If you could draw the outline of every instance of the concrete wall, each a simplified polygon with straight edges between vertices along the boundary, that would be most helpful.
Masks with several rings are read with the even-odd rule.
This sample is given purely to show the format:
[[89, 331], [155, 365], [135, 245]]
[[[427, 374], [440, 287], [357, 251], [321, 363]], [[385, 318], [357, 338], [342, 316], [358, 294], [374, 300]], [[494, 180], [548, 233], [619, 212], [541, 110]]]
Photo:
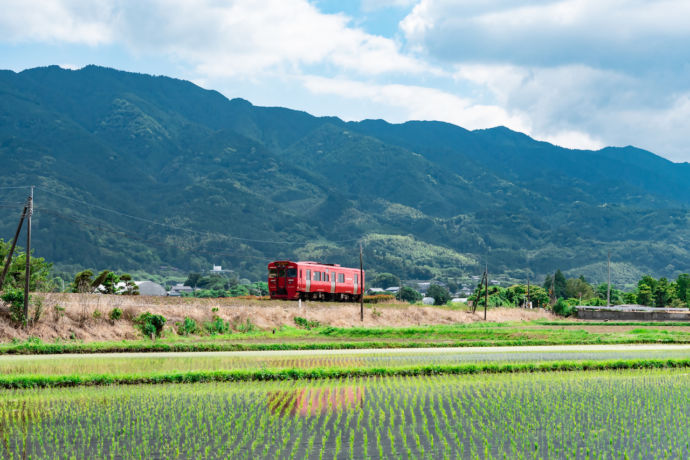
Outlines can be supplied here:
[[600, 310], [578, 310], [577, 315], [578, 319], [593, 320], [613, 320], [660, 321], [685, 321], [690, 322], [690, 312], [686, 313], [681, 313], [658, 311], [660, 312], [650, 311], [622, 311]]

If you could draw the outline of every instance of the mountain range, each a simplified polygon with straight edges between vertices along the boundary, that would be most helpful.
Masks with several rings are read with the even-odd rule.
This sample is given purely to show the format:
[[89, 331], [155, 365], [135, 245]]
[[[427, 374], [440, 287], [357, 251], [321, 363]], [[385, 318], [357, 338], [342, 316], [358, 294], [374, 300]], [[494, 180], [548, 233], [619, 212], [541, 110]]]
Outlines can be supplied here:
[[594, 283], [605, 279], [607, 253], [611, 253], [614, 282], [630, 285], [644, 273], [670, 277], [690, 270], [690, 163], [676, 163], [632, 146], [594, 151], [565, 149], [501, 127], [470, 131], [448, 123], [420, 120], [395, 125], [379, 119], [351, 122], [278, 107], [260, 107], [172, 78], [131, 73], [91, 65], [75, 71], [52, 66], [18, 72], [0, 70], [0, 237], [12, 238], [29, 184], [36, 186], [33, 243], [35, 253], [55, 263], [57, 270], [72, 273], [85, 268], [166, 274], [205, 270], [217, 264], [249, 279], [263, 279], [268, 261], [287, 258], [357, 265], [361, 242], [367, 269], [394, 273], [406, 279], [455, 278], [478, 274], [487, 263], [490, 272], [507, 280], [536, 279], [559, 268], [571, 276], [583, 275]]

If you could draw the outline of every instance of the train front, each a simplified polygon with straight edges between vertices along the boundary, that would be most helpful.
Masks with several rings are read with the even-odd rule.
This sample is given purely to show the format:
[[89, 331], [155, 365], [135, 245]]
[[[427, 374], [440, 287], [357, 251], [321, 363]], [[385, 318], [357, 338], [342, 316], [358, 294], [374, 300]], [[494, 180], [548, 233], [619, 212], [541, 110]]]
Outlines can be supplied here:
[[276, 261], [268, 264], [268, 286], [271, 299], [289, 299], [293, 300], [299, 298], [298, 288], [297, 265], [295, 262], [287, 261]]

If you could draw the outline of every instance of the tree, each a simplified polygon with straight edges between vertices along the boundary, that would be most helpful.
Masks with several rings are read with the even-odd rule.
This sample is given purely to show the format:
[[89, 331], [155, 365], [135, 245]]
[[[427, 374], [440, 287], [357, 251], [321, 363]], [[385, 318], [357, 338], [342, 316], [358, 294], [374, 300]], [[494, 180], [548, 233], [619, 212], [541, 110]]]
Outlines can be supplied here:
[[638, 287], [636, 296], [638, 304], [649, 306], [654, 306], [654, 298], [652, 288], [648, 285], [642, 282], [638, 282]]
[[574, 278], [568, 279], [566, 283], [565, 296], [567, 298], [588, 299], [594, 296], [594, 292], [591, 285], [585, 281], [583, 277], [578, 278]]
[[417, 291], [412, 288], [407, 286], [403, 286], [401, 290], [395, 295], [398, 300], [408, 301], [406, 302], [414, 303], [422, 300], [423, 296]]
[[[32, 256], [30, 262], [30, 271], [29, 290], [34, 291], [38, 290], [45, 291], [53, 290], [53, 280], [51, 275], [52, 267], [52, 263], [48, 263], [42, 258]], [[11, 288], [23, 289], [25, 284], [26, 253], [22, 251], [21, 247], [16, 246], [3, 286], [0, 286], [0, 290]], [[7, 256], [11, 245], [0, 238], [0, 273], [1, 273], [7, 260]]]
[[199, 281], [202, 277], [203, 276], [199, 273], [190, 273], [187, 279], [184, 283], [185, 286], [187, 286], [191, 287], [195, 289], [198, 285]]
[[378, 273], [373, 279], [370, 283], [371, 287], [378, 287], [384, 289], [391, 287], [395, 287], [400, 286], [401, 283], [400, 278], [390, 273]]
[[125, 285], [118, 290], [120, 294], [125, 295], [139, 295], [139, 288], [133, 280], [130, 274], [125, 273], [119, 276], [120, 281]]
[[687, 305], [690, 306], [690, 274], [685, 273], [680, 275], [679, 275], [676, 281], [676, 295], [678, 299], [679, 299]]
[[431, 284], [427, 291], [427, 296], [434, 298], [434, 305], [443, 305], [450, 301], [451, 299], [449, 291], [444, 287], [440, 285], [436, 284]]
[[554, 296], [557, 298], [562, 298], [566, 296], [566, 290], [567, 282], [565, 277], [559, 268], [554, 275]]
[[663, 277], [657, 281], [654, 291], [654, 302], [655, 306], [661, 308], [665, 307], [671, 303], [673, 299], [675, 293], [675, 289], [672, 283], [668, 282], [667, 278]]
[[78, 293], [83, 293], [92, 292], [93, 290], [92, 286], [93, 282], [93, 272], [88, 269], [78, 273], [75, 277], [71, 287], [71, 292]]

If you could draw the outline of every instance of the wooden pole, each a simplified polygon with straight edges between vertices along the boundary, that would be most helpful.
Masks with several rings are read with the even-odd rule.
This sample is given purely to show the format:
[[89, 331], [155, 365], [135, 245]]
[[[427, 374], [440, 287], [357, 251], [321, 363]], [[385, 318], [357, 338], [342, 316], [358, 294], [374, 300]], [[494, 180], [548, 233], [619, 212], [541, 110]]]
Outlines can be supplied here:
[[362, 245], [360, 242], [360, 299], [360, 319], [363, 323], [364, 317], [363, 297], [364, 291], [363, 267], [362, 247]]
[[6, 263], [0, 276], [0, 291], [1, 291], [8, 271], [11, 264], [11, 261], [16, 244], [17, 243], [22, 226], [28, 211], [28, 204], [24, 206], [17, 229], [15, 235], [14, 239], [12, 243], [8, 254]]
[[607, 297], [607, 306], [610, 306], [610, 299], [611, 281], [611, 277], [610, 256], [610, 251], [608, 251], [608, 276]]
[[484, 276], [485, 282], [485, 296], [484, 315], [484, 319], [486, 322], [487, 317], [488, 297], [488, 265], [487, 263], [485, 270]]
[[27, 225], [27, 236], [26, 259], [25, 281], [24, 300], [24, 319], [25, 325], [28, 320], [29, 290], [30, 280], [30, 270], [31, 248], [31, 228], [33, 209], [33, 196], [34, 188], [32, 185], [27, 208], [28, 206]]

